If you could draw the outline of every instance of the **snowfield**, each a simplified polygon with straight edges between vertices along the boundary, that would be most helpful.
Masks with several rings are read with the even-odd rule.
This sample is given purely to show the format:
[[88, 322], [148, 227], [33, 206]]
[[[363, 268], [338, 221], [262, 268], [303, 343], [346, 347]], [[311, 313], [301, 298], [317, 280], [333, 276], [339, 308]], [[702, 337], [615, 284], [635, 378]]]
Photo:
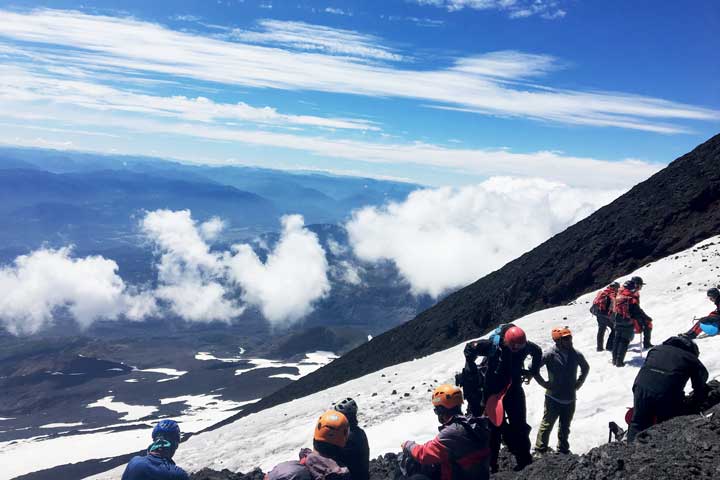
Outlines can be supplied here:
[[[391, 367], [318, 393], [251, 415], [214, 431], [195, 436], [181, 445], [176, 456], [178, 464], [193, 472], [205, 467], [246, 472], [258, 465], [266, 471], [279, 462], [296, 458], [298, 449], [311, 444], [314, 420], [335, 401], [350, 395], [356, 399], [360, 408], [359, 418], [368, 435], [372, 456], [399, 451], [400, 442], [407, 439], [429, 441], [437, 432], [437, 422], [430, 405], [430, 390], [439, 383], [451, 383], [463, 364], [463, 343], [442, 352]], [[626, 359], [629, 365], [621, 369], [611, 366], [609, 352], [595, 352], [596, 322], [588, 310], [596, 291], [582, 296], [570, 304], [533, 313], [513, 322], [525, 329], [531, 340], [546, 348], [551, 345], [550, 331], [552, 327], [567, 325], [573, 330], [575, 347], [586, 356], [591, 368], [587, 382], [578, 393], [577, 408], [570, 437], [571, 449], [578, 454], [607, 441], [608, 421], [622, 422], [627, 408], [632, 405], [631, 385], [643, 360], [639, 347], [640, 335], [632, 343]], [[706, 289], [720, 282], [720, 235], [707, 240], [688, 250], [645, 266], [617, 280], [622, 281], [633, 275], [641, 275], [647, 283], [641, 294], [641, 305], [654, 320], [653, 342], [657, 344], [670, 336], [688, 329], [694, 316], [705, 316], [713, 307], [706, 297]], [[528, 420], [532, 428], [531, 439], [534, 443], [543, 408], [544, 390], [534, 382], [525, 387], [528, 406]], [[698, 340], [702, 358], [712, 377], [720, 375], [720, 336]], [[124, 466], [91, 478], [108, 480], [120, 478]], [[556, 437], [554, 432], [550, 445], [555, 445]]]

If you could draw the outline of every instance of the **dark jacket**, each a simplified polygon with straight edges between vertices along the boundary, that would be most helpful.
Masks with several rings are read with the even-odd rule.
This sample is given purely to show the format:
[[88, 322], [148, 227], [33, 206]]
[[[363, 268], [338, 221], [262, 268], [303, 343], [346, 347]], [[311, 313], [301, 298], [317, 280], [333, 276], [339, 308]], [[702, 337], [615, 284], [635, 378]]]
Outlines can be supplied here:
[[421, 445], [411, 442], [406, 442], [403, 450], [422, 465], [440, 465], [440, 472], [441, 480], [484, 480], [489, 478], [489, 429], [487, 419], [475, 417], [456, 415], [447, 423], [439, 427], [440, 432], [433, 440]]
[[171, 459], [149, 454], [144, 456], [136, 456], [131, 459], [126, 468], [122, 476], [121, 480], [188, 480], [189, 476], [183, 469], [177, 466]]
[[[589, 366], [583, 355], [575, 349], [563, 350], [555, 345], [548, 351], [543, 354], [541, 366], [546, 366], [548, 373], [548, 381], [545, 381], [539, 374], [535, 377], [537, 382], [546, 389], [546, 395], [551, 398], [561, 403], [569, 403], [575, 401], [576, 397], [576, 391], [584, 382], [589, 372]], [[578, 366], [581, 371], [580, 377], [577, 376]]]
[[[512, 388], [521, 388], [522, 378], [525, 373], [533, 377], [539, 370], [542, 359], [542, 349], [535, 343], [528, 341], [525, 347], [517, 352], [513, 352], [501, 342], [498, 346], [491, 339], [483, 339], [466, 345], [465, 353], [468, 360], [474, 362], [473, 355], [487, 357], [482, 366], [486, 368], [484, 382], [484, 388], [486, 396], [500, 392], [512, 381]], [[524, 364], [528, 354], [532, 359], [530, 370], [526, 370]]]
[[291, 461], [280, 463], [275, 467], [265, 476], [265, 480], [351, 480], [350, 472], [347, 468], [338, 464], [335, 460], [308, 449], [303, 449], [300, 453], [300, 457], [299, 461]]
[[340, 452], [339, 459], [350, 471], [353, 480], [369, 480], [369, 447], [367, 437], [363, 429], [356, 424], [351, 424], [348, 439], [346, 445]]
[[658, 397], [666, 398], [670, 402], [681, 402], [684, 397], [684, 386], [690, 378], [694, 390], [702, 396], [706, 389], [706, 384], [708, 373], [698, 356], [685, 349], [667, 343], [674, 339], [669, 339], [661, 345], [654, 347], [648, 353], [647, 357], [634, 382], [634, 389], [639, 388]]

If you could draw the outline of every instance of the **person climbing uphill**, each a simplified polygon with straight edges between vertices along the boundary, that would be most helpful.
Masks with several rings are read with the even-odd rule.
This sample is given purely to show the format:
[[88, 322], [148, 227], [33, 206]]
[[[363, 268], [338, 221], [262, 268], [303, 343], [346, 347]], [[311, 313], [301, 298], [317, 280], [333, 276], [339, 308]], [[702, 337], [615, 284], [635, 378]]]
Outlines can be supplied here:
[[334, 410], [329, 410], [322, 414], [315, 424], [313, 444], [314, 450], [305, 448], [300, 451], [299, 460], [280, 463], [264, 476], [265, 480], [352, 480], [349, 469], [343, 465], [340, 460], [342, 450], [346, 445], [349, 434], [349, 423], [344, 414]]
[[357, 404], [353, 398], [346, 398], [334, 404], [333, 409], [345, 415], [349, 423], [349, 435], [346, 444], [342, 449], [340, 453], [340, 460], [350, 471], [353, 480], [369, 480], [369, 447], [367, 437], [363, 429], [359, 427], [357, 418], [358, 408]]
[[641, 277], [635, 276], [623, 284], [616, 297], [613, 313], [615, 336], [612, 363], [617, 367], [623, 367], [626, 353], [630, 342], [633, 338], [636, 330], [643, 331], [643, 348], [647, 349], [653, 346], [651, 342], [652, 320], [641, 308], [639, 292], [644, 283]]
[[[536, 344], [527, 340], [525, 333], [522, 329], [512, 324], [506, 324], [497, 328], [490, 338], [467, 343], [464, 350], [466, 362], [462, 377], [468, 379], [469, 386], [463, 384], [466, 394], [472, 396], [473, 402], [469, 409], [473, 415], [478, 416], [483, 414], [489, 417], [491, 434], [491, 447], [490, 469], [495, 473], [498, 469], [498, 456], [502, 439], [516, 459], [515, 470], [521, 470], [532, 462], [530, 435], [531, 429], [526, 420], [527, 415], [525, 395], [522, 386], [523, 382], [529, 383], [539, 369], [542, 358], [542, 349]], [[530, 370], [526, 370], [524, 364], [528, 354], [532, 359]], [[485, 357], [481, 365], [481, 372], [475, 362], [478, 356]]]
[[701, 333], [705, 333], [709, 336], [713, 336], [717, 334], [720, 329], [720, 289], [712, 287], [707, 292], [707, 296], [710, 301], [713, 302], [716, 308], [707, 316], [699, 319], [690, 330], [684, 333], [683, 335], [690, 339], [696, 339]]
[[[591, 313], [596, 316], [596, 320], [598, 325], [597, 338], [597, 351], [601, 351], [606, 350], [611, 351], [614, 343], [614, 326], [611, 317], [613, 311], [615, 299], [620, 286], [618, 282], [613, 282], [597, 294], [590, 309]], [[609, 328], [609, 334], [607, 338], [607, 342], [604, 342], [605, 332]]]
[[634, 400], [632, 417], [627, 435], [628, 442], [633, 442], [638, 433], [657, 423], [685, 414], [686, 408], [684, 404], [684, 386], [690, 378], [694, 390], [693, 401], [701, 405], [707, 394], [708, 371], [699, 359], [699, 349], [693, 340], [682, 336], [676, 336], [668, 339], [661, 345], [651, 349], [644, 364], [636, 377], [633, 387]]
[[133, 457], [128, 464], [120, 480], [188, 480], [189, 476], [183, 469], [177, 466], [172, 459], [179, 445], [181, 438], [181, 432], [178, 424], [173, 420], [162, 420], [152, 429], [152, 444], [148, 447], [146, 455]]
[[[404, 441], [401, 446], [403, 454], [411, 456], [419, 465], [440, 465], [438, 478], [433, 480], [483, 480], [489, 478], [489, 470], [488, 461], [490, 453], [489, 444], [489, 430], [487, 418], [483, 417], [463, 416], [461, 410], [463, 399], [462, 391], [456, 386], [444, 384], [437, 387], [433, 392], [431, 401], [440, 426], [438, 436], [424, 444], [418, 444], [413, 441]], [[416, 474], [409, 477], [417, 480], [430, 477]]]
[[[572, 331], [567, 327], [553, 329], [551, 335], [555, 345], [543, 354], [541, 366], [545, 366], [548, 372], [548, 380], [543, 379], [539, 371], [534, 377], [538, 384], [546, 389], [543, 419], [540, 425], [536, 441], [535, 452], [542, 454], [547, 453], [549, 437], [555, 423], [559, 418], [558, 443], [558, 452], [565, 454], [570, 453], [569, 444], [570, 425], [574, 416], [576, 400], [576, 391], [582, 387], [589, 373], [589, 366], [583, 355], [574, 348], [572, 340]], [[581, 370], [578, 378], [578, 366]]]

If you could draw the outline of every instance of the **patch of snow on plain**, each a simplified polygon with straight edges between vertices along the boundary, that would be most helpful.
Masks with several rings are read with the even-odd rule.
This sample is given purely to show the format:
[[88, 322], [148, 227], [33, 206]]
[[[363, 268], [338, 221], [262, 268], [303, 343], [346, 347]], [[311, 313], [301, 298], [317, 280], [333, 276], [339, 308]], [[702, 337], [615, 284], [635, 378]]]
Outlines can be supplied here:
[[109, 396], [102, 398], [91, 404], [87, 405], [87, 408], [92, 408], [101, 407], [120, 413], [124, 413], [127, 414], [119, 419], [121, 420], [130, 421], [137, 420], [150, 415], [157, 411], [157, 408], [153, 406], [131, 405], [121, 402], [115, 402], [113, 396]]
[[[197, 471], [204, 467], [246, 472], [258, 466], [266, 471], [279, 462], [295, 458], [299, 448], [312, 444], [313, 425], [317, 417], [335, 401], [351, 395], [358, 403], [360, 424], [366, 429], [373, 458], [387, 452], [397, 452], [402, 441], [412, 439], [423, 442], [437, 435], [437, 421], [430, 402], [431, 390], [440, 383], [453, 383], [455, 373], [463, 367], [464, 342], [444, 351], [388, 368], [322, 391], [248, 416], [215, 430], [194, 436], [180, 446], [177, 457], [179, 464], [190, 471]], [[608, 421], [622, 422], [627, 408], [632, 405], [632, 384], [643, 361], [639, 336], [631, 343], [625, 368], [619, 369], [610, 364], [610, 353], [595, 351], [597, 323], [588, 310], [596, 292], [590, 292], [567, 305], [536, 312], [513, 321], [527, 332], [528, 338], [547, 350], [552, 344], [550, 332], [553, 327], [567, 325], [572, 329], [575, 347], [584, 354], [590, 365], [590, 373], [584, 386], [578, 393], [577, 405], [570, 438], [571, 449], [580, 454], [607, 441]], [[641, 294], [641, 306], [654, 320], [653, 342], [659, 344], [668, 337], [687, 330], [692, 324], [692, 316], [706, 315], [713, 307], [706, 297], [706, 289], [719, 283], [720, 235], [700, 243], [692, 248], [645, 266], [617, 280], [621, 282], [633, 275], [641, 275], [647, 283]], [[543, 412], [544, 390], [534, 382], [525, 387], [532, 443]], [[720, 336], [698, 340], [701, 358], [713, 378], [720, 374]], [[122, 472], [122, 468], [93, 477], [98, 480], [117, 479]], [[556, 441], [553, 433], [551, 445]]]
[[157, 380], [156, 383], [162, 383], [170, 381], [178, 380], [181, 377], [177, 376], [174, 376], [176, 377], [171, 377]]
[[275, 360], [261, 359], [245, 359], [253, 365], [249, 368], [235, 369], [235, 375], [239, 375], [254, 370], [264, 368], [296, 368], [299, 374], [292, 374], [286, 373], [271, 375], [268, 378], [286, 378], [296, 380], [322, 367], [339, 357], [332, 352], [320, 351], [315, 352], [307, 353], [304, 359], [296, 363], [288, 363]]
[[135, 371], [162, 374], [168, 376], [180, 376], [185, 375], [188, 371], [181, 371], [170, 368], [152, 368], [148, 369], [135, 369]]
[[53, 423], [40, 426], [39, 428], [45, 429], [60, 428], [65, 428], [81, 426], [85, 423], [82, 422], [78, 422], [74, 423]]
[[[194, 358], [200, 361], [218, 361], [228, 363], [235, 363], [244, 360], [240, 356], [227, 358], [220, 358], [215, 356], [209, 352], [198, 352]], [[241, 348], [239, 355], [243, 354], [245, 350]]]
[[137, 379], [128, 379], [123, 381], [126, 383], [137, 383], [140, 381]]

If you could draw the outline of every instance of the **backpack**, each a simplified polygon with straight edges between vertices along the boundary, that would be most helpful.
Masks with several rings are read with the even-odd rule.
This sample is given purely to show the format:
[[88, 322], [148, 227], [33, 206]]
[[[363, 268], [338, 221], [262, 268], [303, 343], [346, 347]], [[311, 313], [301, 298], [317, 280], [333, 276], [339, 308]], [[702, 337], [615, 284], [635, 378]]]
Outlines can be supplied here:
[[606, 288], [599, 292], [595, 298], [591, 307], [590, 308], [590, 313], [594, 315], [609, 315], [611, 310], [612, 302], [611, 293], [616, 293], [612, 290]]

